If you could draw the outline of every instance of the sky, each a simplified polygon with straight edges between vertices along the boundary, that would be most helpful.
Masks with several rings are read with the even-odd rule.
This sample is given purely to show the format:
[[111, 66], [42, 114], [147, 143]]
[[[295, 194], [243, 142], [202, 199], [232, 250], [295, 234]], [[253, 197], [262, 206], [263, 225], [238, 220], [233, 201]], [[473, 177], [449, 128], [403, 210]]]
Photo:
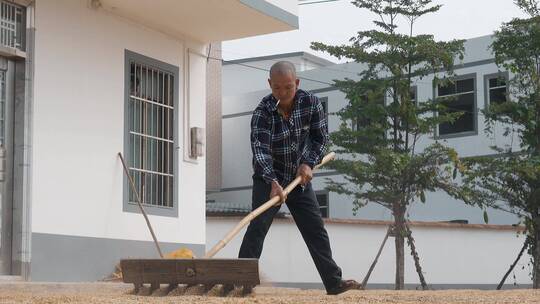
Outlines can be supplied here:
[[[291, 31], [222, 42], [222, 55], [225, 60], [229, 60], [301, 51], [308, 52], [337, 63], [349, 61], [345, 59], [340, 60], [327, 54], [309, 49], [311, 42], [316, 41], [328, 44], [348, 44], [349, 39], [361, 30], [366, 30], [375, 28], [372, 21], [378, 17], [366, 10], [358, 8], [351, 4], [349, 0], [338, 0], [336, 1], [299, 5], [299, 29]], [[510, 0], [434, 0], [433, 4], [442, 4], [443, 6], [438, 12], [426, 15], [418, 20], [414, 30], [414, 34], [431, 34], [438, 40], [467, 39], [491, 34], [504, 23], [515, 17], [525, 17], [524, 13]], [[304, 3], [317, 0], [302, 1]]]

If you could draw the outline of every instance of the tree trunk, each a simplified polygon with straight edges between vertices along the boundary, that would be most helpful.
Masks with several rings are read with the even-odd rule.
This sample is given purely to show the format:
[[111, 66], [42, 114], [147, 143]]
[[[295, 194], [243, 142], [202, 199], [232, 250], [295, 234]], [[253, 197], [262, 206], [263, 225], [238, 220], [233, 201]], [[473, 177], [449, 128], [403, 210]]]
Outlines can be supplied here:
[[533, 226], [534, 230], [533, 233], [534, 237], [533, 244], [534, 247], [532, 251], [533, 255], [533, 289], [540, 289], [540, 215], [537, 209], [536, 215], [532, 215], [536, 218], [533, 218]]
[[414, 243], [414, 239], [412, 236], [412, 232], [407, 224], [405, 226], [407, 234], [407, 241], [409, 246], [411, 250], [411, 254], [414, 260], [415, 264], [416, 271], [419, 277], [420, 282], [423, 290], [428, 290], [428, 287], [422, 271], [422, 266], [421, 268], [419, 256]]
[[396, 257], [395, 290], [400, 290], [404, 289], [404, 242], [405, 230], [404, 226], [405, 224], [404, 211], [400, 204], [394, 204], [394, 218], [395, 222], [394, 227], [395, 245]]

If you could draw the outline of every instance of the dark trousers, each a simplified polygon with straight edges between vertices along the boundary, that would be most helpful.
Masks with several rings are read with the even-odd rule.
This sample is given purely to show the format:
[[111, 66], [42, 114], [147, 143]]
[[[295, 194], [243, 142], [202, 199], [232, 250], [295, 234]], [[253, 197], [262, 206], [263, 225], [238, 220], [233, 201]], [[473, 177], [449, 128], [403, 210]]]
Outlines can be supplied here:
[[[342, 272], [333, 259], [330, 246], [328, 235], [323, 222], [317, 200], [310, 182], [303, 191], [300, 186], [296, 187], [287, 197], [286, 203], [307, 246], [325, 287], [327, 290], [337, 286], [340, 282], [342, 277]], [[262, 252], [264, 240], [275, 215], [280, 207], [272, 207], [253, 220], [249, 225], [243, 239], [239, 254], [239, 258], [260, 258]], [[263, 204], [270, 199], [271, 185], [260, 178], [253, 177], [252, 208], [255, 209]]]

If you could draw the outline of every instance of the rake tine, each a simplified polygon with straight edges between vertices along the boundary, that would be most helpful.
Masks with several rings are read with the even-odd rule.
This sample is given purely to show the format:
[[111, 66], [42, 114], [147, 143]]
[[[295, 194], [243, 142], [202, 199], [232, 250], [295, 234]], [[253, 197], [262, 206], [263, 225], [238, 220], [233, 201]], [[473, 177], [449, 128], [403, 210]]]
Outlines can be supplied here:
[[242, 296], [245, 296], [251, 294], [253, 291], [254, 286], [250, 285], [243, 285], [242, 288]]
[[223, 287], [223, 296], [227, 296], [228, 294], [234, 290], [234, 285], [232, 284], [224, 284]]
[[172, 290], [176, 289], [176, 288], [178, 284], [177, 284], [171, 283], [173, 284], [169, 284], [165, 287], [156, 289], [152, 294], [152, 296], [160, 297], [161, 296], [167, 296]]
[[227, 296], [230, 291], [234, 289], [234, 285], [230, 284], [216, 284], [209, 290], [207, 294], [208, 296], [223, 297]]
[[227, 295], [227, 297], [243, 297], [244, 295], [244, 291], [243, 285], [234, 285], [234, 287]]
[[155, 291], [160, 289], [160, 283], [156, 282], [152, 282], [150, 285], [150, 294], [151, 294]]
[[150, 286], [146, 286], [143, 284], [142, 284], [138, 291], [137, 295], [140, 296], [149, 296], [151, 293], [151, 288]]
[[178, 288], [179, 284], [178, 286], [178, 283], [172, 283], [170, 284], [166, 287], [167, 293], [168, 294], [174, 290]]
[[201, 295], [205, 294], [208, 290], [206, 286], [202, 284], [197, 284], [193, 285], [188, 285], [188, 286], [185, 291], [184, 295]]
[[223, 285], [221, 284], [215, 284], [209, 289], [206, 295], [208, 296], [219, 297], [223, 296]]
[[128, 293], [135, 295], [137, 295], [140, 291], [140, 290], [143, 286], [143, 284], [139, 283], [134, 283], [133, 286], [134, 284], [134, 289], [130, 292]]
[[179, 296], [185, 294], [187, 287], [187, 285], [183, 284], [179, 285], [177, 285], [177, 287], [169, 292], [169, 295], [174, 296]]

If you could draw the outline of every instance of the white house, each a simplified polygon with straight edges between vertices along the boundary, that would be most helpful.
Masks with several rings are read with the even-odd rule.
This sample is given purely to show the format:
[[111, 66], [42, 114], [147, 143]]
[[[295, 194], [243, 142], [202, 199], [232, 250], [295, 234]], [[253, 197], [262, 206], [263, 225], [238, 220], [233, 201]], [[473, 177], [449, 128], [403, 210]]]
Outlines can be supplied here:
[[[518, 218], [514, 215], [496, 210], [488, 210], [489, 225], [485, 225], [482, 210], [455, 200], [440, 192], [426, 194], [427, 203], [414, 202], [409, 209], [408, 219], [421, 223], [413, 225], [413, 233], [418, 232], [416, 238], [421, 257], [427, 259], [428, 282], [444, 287], [494, 287], [523, 245], [522, 237], [516, 238]], [[518, 139], [511, 140], [502, 136], [501, 126], [493, 135], [484, 132], [485, 124], [481, 111], [490, 103], [505, 97], [509, 72], [499, 70], [490, 51], [491, 35], [467, 40], [465, 44], [465, 58], [455, 61], [456, 87], [451, 90], [433, 87], [432, 80], [434, 75], [414, 80], [414, 93], [416, 101], [421, 102], [443, 94], [460, 96], [455, 105], [467, 113], [453, 125], [440, 125], [435, 133], [422, 139], [417, 145], [419, 149], [436, 140], [456, 149], [460, 156], [492, 155], [491, 145], [513, 144], [515, 149], [519, 149]], [[240, 63], [248, 62], [258, 68], [249, 70], [245, 65], [232, 69], [229, 64], [223, 66], [223, 91], [231, 93], [223, 96], [222, 144], [222, 190], [208, 195], [207, 210], [209, 214], [224, 215], [246, 212], [251, 209], [252, 159], [249, 139], [251, 114], [263, 96], [270, 93], [266, 80], [270, 66], [276, 61], [291, 58], [286, 53], [258, 62], [254, 59], [241, 59]], [[361, 280], [376, 253], [392, 215], [390, 211], [376, 204], [369, 204], [353, 214], [352, 198], [325, 190], [325, 177], [338, 181], [346, 181], [336, 172], [327, 170], [315, 173], [313, 183], [329, 232], [334, 254], [349, 276]], [[309, 284], [320, 281], [301, 238], [290, 218], [278, 221], [277, 228], [271, 228], [261, 262], [262, 272], [267, 268], [269, 281], [292, 285]], [[332, 85], [334, 79], [358, 79], [358, 73], [366, 67], [357, 63], [343, 63], [304, 70], [295, 62], [299, 68], [300, 88], [310, 91], [321, 99], [328, 114], [330, 132], [338, 129], [340, 121], [335, 113], [347, 104], [346, 96]], [[218, 241], [234, 219], [210, 216], [207, 235], [208, 241]], [[382, 262], [380, 267], [386, 269], [371, 281], [380, 286], [388, 286], [394, 281], [392, 268]], [[527, 258], [523, 258], [515, 272], [517, 283], [529, 284]], [[228, 257], [236, 256], [241, 236], [221, 254]], [[412, 284], [417, 283], [411, 258], [407, 267], [406, 282]], [[252, 91], [233, 92], [256, 79], [261, 84]], [[446, 255], [455, 259], [438, 259], [436, 253], [444, 245]], [[394, 254], [392, 241], [384, 251], [388, 259]], [[288, 272], [302, 275], [288, 276]], [[238, 74], [240, 68], [245, 74]], [[289, 265], [280, 268], [275, 265]], [[287, 212], [285, 205], [281, 211]], [[489, 251], [490, 259], [485, 258]]]
[[128, 185], [118, 153], [123, 153], [145, 205], [163, 252], [187, 246], [200, 255], [205, 249], [205, 182], [204, 129], [206, 124], [207, 66], [214, 59], [209, 56], [209, 43], [298, 28], [297, 3], [291, 0], [238, 0], [216, 1], [182, 0], [1, 0], [0, 73], [0, 110], [1, 177], [0, 275], [28, 280], [67, 281], [86, 281], [104, 278], [114, 270], [114, 265], [123, 257], [158, 257], [149, 232], [136, 206], [134, 196]]

